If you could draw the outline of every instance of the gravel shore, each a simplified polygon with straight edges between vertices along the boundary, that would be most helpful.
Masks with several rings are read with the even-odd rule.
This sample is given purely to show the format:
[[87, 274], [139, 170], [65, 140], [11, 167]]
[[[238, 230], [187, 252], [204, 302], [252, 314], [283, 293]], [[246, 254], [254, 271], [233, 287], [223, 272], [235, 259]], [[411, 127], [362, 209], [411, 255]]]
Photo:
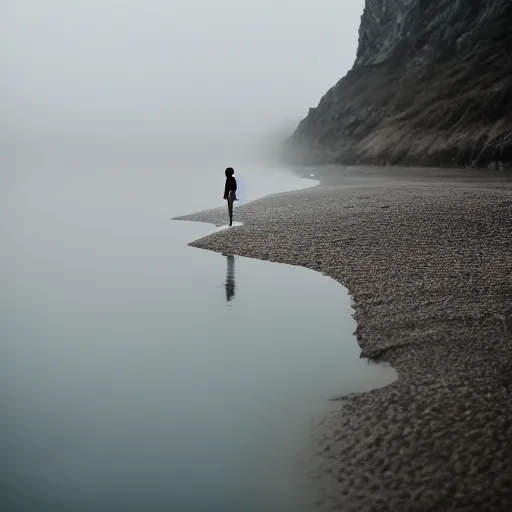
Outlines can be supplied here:
[[[398, 373], [398, 381], [386, 388], [343, 398], [320, 424], [314, 476], [319, 488], [317, 504], [321, 510], [366, 511], [512, 511], [512, 174], [456, 170], [325, 167], [305, 170], [306, 176], [313, 172], [321, 185], [308, 189], [264, 198], [235, 209], [235, 220], [244, 222], [244, 226], [221, 231], [192, 243], [194, 247], [307, 267], [327, 274], [347, 287], [354, 300], [357, 336], [363, 356], [391, 363]], [[181, 219], [208, 222], [218, 225], [226, 224], [227, 210], [222, 208], [188, 216]]]

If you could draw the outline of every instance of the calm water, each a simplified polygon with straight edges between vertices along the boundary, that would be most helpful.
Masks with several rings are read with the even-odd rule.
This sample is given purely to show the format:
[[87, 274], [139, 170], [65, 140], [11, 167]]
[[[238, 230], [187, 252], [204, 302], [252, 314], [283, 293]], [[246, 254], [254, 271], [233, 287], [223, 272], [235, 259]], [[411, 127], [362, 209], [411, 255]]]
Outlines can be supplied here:
[[[188, 247], [187, 243], [214, 230], [207, 225], [170, 221], [170, 217], [222, 204], [224, 165], [188, 167], [48, 168], [26, 164], [4, 170], [1, 186], [0, 229], [2, 248], [0, 271], [0, 407], [2, 412], [0, 446], [0, 509], [8, 511], [180, 511], [297, 510], [290, 502], [299, 495], [291, 482], [292, 459], [307, 442], [309, 419], [326, 409], [328, 398], [389, 383], [394, 377], [393, 370], [370, 365], [359, 359], [349, 298], [338, 283], [305, 269], [210, 253]], [[282, 170], [236, 165], [243, 201], [271, 192], [309, 185]]]

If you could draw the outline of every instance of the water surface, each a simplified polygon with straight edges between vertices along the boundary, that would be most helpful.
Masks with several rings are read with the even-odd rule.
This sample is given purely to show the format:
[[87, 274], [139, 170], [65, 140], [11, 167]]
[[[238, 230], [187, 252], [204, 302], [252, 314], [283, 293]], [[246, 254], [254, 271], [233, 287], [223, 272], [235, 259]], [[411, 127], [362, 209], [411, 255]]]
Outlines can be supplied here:
[[[181, 169], [178, 173], [163, 169], [40, 169], [28, 166], [2, 174], [0, 296], [0, 405], [2, 412], [0, 505], [2, 510], [78, 511], [215, 510], [220, 511], [286, 509], [297, 496], [291, 482], [292, 454], [300, 452], [307, 439], [309, 419], [322, 411], [330, 397], [387, 384], [395, 375], [361, 360], [353, 335], [355, 324], [346, 291], [332, 280], [306, 269], [211, 253], [188, 247], [187, 243], [214, 230], [208, 225], [168, 221], [170, 217], [223, 203], [212, 196], [213, 185], [222, 198], [222, 170]], [[306, 185], [280, 169], [254, 169], [241, 176], [249, 199], [274, 190], [279, 179], [283, 190]], [[191, 181], [196, 172], [203, 180]]]

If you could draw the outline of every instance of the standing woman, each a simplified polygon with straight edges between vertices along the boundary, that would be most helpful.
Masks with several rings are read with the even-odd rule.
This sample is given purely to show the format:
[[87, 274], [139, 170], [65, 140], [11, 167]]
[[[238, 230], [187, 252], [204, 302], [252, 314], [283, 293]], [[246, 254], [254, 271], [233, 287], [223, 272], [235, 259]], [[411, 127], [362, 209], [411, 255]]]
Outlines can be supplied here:
[[225, 170], [226, 181], [225, 184], [224, 196], [224, 200], [227, 200], [229, 217], [230, 221], [229, 226], [232, 226], [233, 218], [233, 203], [237, 200], [236, 195], [237, 185], [236, 180], [234, 176], [234, 169], [230, 167]]

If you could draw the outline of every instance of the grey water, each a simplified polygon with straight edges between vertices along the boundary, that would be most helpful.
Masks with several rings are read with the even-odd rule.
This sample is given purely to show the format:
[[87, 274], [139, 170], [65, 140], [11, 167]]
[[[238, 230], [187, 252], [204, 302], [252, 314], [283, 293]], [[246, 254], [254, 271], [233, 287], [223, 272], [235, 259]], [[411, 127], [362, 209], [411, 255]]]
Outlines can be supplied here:
[[[0, 508], [7, 511], [36, 510], [44, 511], [249, 510], [268, 510], [297, 495], [289, 477], [294, 457], [307, 445], [309, 421], [324, 411], [330, 398], [387, 384], [395, 378], [392, 369], [373, 366], [360, 359], [349, 295], [337, 282], [306, 269], [207, 252], [189, 247], [186, 243], [214, 231], [213, 226], [168, 220], [177, 214], [222, 204], [223, 168], [181, 169], [179, 173], [164, 169], [48, 169], [23, 164], [23, 168], [13, 165], [2, 174], [0, 229], [2, 251], [0, 263], [0, 407], [1, 411]], [[269, 192], [311, 185], [280, 168], [239, 165], [236, 172], [245, 186], [244, 201]], [[197, 181], [193, 188], [188, 187], [192, 173]]]

